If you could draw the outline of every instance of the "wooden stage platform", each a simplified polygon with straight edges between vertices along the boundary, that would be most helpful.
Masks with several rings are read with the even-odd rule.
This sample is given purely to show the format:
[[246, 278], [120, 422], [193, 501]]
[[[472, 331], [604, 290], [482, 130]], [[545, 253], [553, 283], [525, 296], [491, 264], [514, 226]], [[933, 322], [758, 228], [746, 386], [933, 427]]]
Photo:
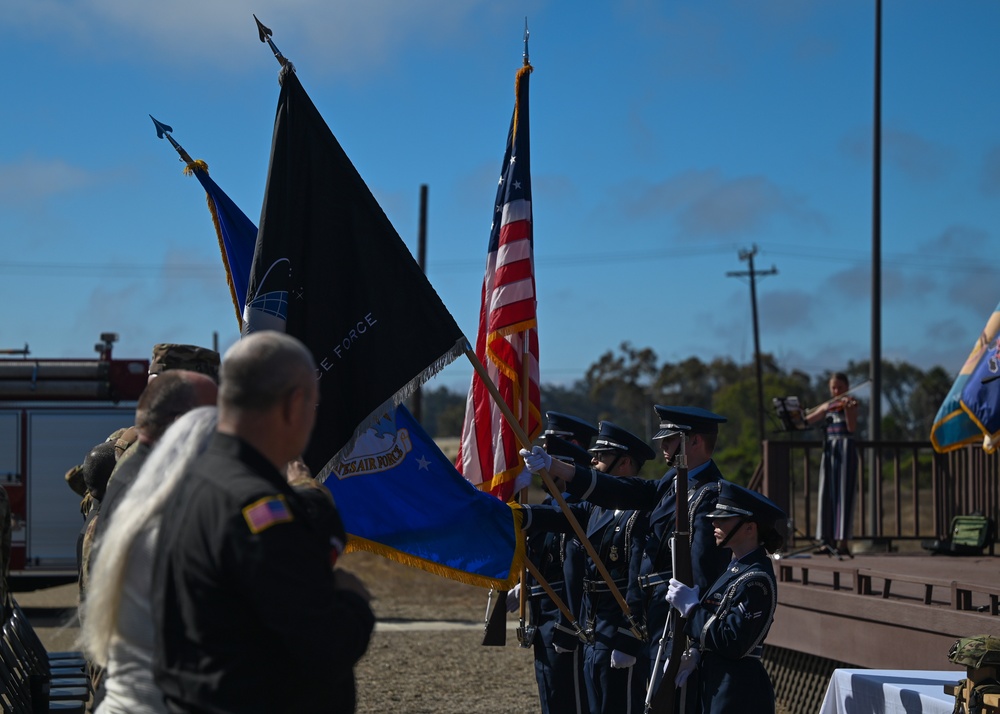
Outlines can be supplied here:
[[1000, 556], [963, 557], [934, 555], [922, 550], [913, 552], [856, 554], [852, 559], [803, 554], [774, 560], [779, 603], [766, 644], [866, 668], [936, 670], [951, 667], [946, 656], [952, 644], [960, 637], [984, 634], [1000, 635]]

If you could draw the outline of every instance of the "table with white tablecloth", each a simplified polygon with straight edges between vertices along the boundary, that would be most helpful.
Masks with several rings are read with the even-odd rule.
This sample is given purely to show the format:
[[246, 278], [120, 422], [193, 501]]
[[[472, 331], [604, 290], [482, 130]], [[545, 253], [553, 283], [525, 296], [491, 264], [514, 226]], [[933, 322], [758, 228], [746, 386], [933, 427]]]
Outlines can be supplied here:
[[833, 674], [820, 710], [820, 714], [952, 714], [955, 700], [953, 696], [944, 693], [945, 685], [953, 685], [965, 677], [966, 669], [929, 671], [911, 670], [838, 669]]

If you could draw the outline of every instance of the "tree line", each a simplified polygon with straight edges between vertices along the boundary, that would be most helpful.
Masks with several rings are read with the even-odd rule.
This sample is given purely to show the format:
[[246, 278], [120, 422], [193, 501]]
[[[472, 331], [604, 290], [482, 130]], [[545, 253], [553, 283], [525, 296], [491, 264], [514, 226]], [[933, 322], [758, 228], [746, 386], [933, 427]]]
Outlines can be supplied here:
[[[741, 365], [728, 357], [717, 357], [706, 363], [695, 356], [677, 363], [661, 363], [652, 348], [638, 348], [627, 342], [603, 354], [588, 368], [582, 378], [567, 385], [543, 384], [541, 389], [542, 413], [551, 410], [572, 414], [595, 423], [607, 419], [649, 440], [659, 425], [652, 404], [704, 407], [727, 417], [728, 422], [721, 428], [714, 458], [727, 478], [746, 484], [760, 461], [756, 369], [753, 361]], [[927, 441], [933, 420], [955, 377], [938, 365], [926, 371], [905, 361], [882, 361], [882, 439], [886, 441]], [[771, 354], [762, 354], [761, 359], [766, 439], [822, 439], [822, 429], [781, 434], [782, 427], [771, 405], [774, 397], [797, 396], [806, 409], [829, 399], [828, 383], [830, 374], [808, 374], [800, 370], [784, 370]], [[433, 437], [457, 437], [461, 432], [467, 395], [442, 388], [424, 389], [422, 400], [422, 424]], [[852, 386], [859, 385], [868, 379], [870, 361], [850, 361], [843, 370]], [[859, 390], [859, 438], [868, 438], [868, 389]], [[644, 476], [662, 475], [664, 465], [660, 457], [643, 468]]]

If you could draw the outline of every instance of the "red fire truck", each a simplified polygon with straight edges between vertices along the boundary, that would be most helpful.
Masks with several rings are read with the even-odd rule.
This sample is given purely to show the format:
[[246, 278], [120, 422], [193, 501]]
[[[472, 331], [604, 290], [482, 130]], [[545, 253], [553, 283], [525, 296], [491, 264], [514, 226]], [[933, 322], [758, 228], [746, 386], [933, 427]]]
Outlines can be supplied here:
[[116, 429], [134, 424], [135, 403], [147, 382], [149, 360], [112, 359], [112, 346], [118, 335], [104, 332], [95, 348], [99, 354], [96, 359], [30, 359], [28, 349], [0, 351], [0, 421], [0, 482], [8, 493], [12, 514], [11, 586], [20, 591], [76, 580], [76, 544], [83, 522], [79, 497], [66, 483], [65, 474], [73, 466], [81, 463], [91, 447], [105, 440]]

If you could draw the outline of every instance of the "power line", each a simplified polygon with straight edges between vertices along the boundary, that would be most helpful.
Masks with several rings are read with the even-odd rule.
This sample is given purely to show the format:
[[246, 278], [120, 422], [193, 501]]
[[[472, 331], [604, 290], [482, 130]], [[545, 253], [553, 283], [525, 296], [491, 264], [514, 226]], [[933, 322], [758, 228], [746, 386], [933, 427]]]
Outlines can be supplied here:
[[[199, 279], [218, 274], [222, 266], [219, 262], [176, 264], [135, 263], [123, 264], [52, 262], [0, 261], [0, 274], [59, 278], [76, 277], [125, 278], [163, 274], [175, 279]], [[536, 265], [548, 269], [576, 268], [583, 265], [645, 262], [704, 257], [726, 254], [734, 248], [725, 244], [709, 247], [676, 249], [547, 255], [535, 256]], [[952, 256], [950, 260], [941, 254], [911, 253], [899, 253], [885, 256], [885, 261], [895, 267], [942, 272], [996, 275], [997, 267], [979, 256]], [[789, 246], [781, 244], [761, 244], [759, 254], [823, 263], [868, 264], [871, 258], [869, 253], [862, 251], [845, 251], [839, 248], [834, 252], [820, 248], [813, 250], [799, 246]], [[482, 260], [438, 260], [429, 266], [431, 273], [456, 273], [483, 269]]]

